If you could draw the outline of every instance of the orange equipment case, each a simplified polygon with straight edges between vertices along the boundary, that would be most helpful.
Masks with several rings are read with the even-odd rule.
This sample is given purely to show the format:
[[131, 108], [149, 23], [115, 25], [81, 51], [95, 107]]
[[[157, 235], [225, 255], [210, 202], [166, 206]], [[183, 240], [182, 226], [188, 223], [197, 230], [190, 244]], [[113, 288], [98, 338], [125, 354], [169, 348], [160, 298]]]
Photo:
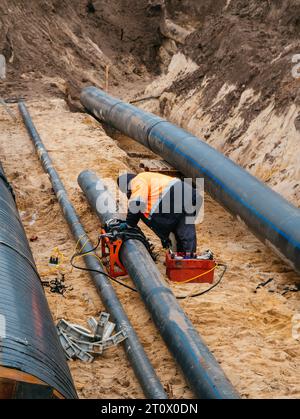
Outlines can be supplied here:
[[[207, 283], [212, 284], [214, 280], [214, 274], [216, 266], [217, 266], [215, 260], [180, 259], [172, 258], [171, 254], [167, 251], [166, 258], [166, 272], [169, 279], [174, 282], [191, 283]], [[189, 280], [194, 279], [191, 281]]]

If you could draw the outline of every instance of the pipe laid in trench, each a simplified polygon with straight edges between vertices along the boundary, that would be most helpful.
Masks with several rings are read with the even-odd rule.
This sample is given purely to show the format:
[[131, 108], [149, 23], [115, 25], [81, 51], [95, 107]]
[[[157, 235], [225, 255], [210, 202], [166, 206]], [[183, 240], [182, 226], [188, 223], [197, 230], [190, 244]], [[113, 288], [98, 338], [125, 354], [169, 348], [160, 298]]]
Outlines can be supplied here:
[[[180, 366], [193, 391], [198, 398], [213, 399], [235, 399], [240, 397], [229, 381], [214, 357], [207, 347], [178, 303], [174, 295], [162, 276], [145, 247], [139, 240], [129, 240], [124, 242], [120, 254], [120, 258], [133, 281], [169, 349]], [[102, 224], [113, 218], [118, 217], [114, 212], [114, 204], [112, 198], [102, 182], [93, 172], [87, 171], [80, 174], [78, 181], [92, 208], [97, 214]]]
[[28, 398], [32, 399], [77, 398], [77, 396], [64, 353], [61, 346], [45, 295], [28, 242], [17, 208], [12, 191], [0, 163], [0, 398]]
[[112, 97], [97, 88], [90, 87], [83, 90], [81, 96], [81, 102], [88, 111], [100, 120], [105, 122], [130, 137], [139, 142], [163, 158], [186, 176], [193, 179], [205, 178], [207, 192], [217, 201], [234, 215], [243, 221], [258, 238], [271, 248], [278, 255], [300, 273], [300, 210], [291, 204], [277, 193], [229, 159], [195, 136], [157, 116], [146, 112]]
[[101, 274], [105, 269], [99, 260], [94, 256], [93, 252], [93, 247], [68, 196], [63, 184], [43, 143], [33, 123], [25, 104], [20, 101], [19, 109], [24, 121], [26, 127], [34, 145], [43, 167], [49, 177], [61, 208], [71, 231], [80, 248], [84, 248], [84, 252], [92, 252], [84, 257], [87, 268], [91, 270], [90, 275], [95, 285], [104, 305], [116, 323], [119, 330], [125, 330], [127, 334], [127, 338], [123, 344], [128, 358], [146, 397], [150, 399], [166, 399], [168, 398], [158, 377], [145, 352], [143, 347], [118, 298], [110, 281], [106, 276]]

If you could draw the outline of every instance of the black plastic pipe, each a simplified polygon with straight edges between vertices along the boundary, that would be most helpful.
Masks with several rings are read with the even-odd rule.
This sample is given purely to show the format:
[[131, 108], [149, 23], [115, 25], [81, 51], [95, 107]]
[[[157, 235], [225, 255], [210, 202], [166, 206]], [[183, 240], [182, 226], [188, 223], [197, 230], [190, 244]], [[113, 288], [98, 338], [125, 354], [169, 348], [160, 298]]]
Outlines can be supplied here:
[[[128, 240], [123, 244], [120, 254], [120, 258], [133, 281], [169, 349], [180, 366], [186, 378], [197, 397], [207, 399], [235, 399], [239, 397], [236, 391], [225, 375], [221, 368], [178, 303], [174, 295], [159, 271], [145, 247], [139, 240]], [[102, 224], [113, 218], [119, 218], [114, 212], [113, 207], [114, 203], [103, 183], [93, 172], [87, 171], [80, 174], [78, 181], [92, 208], [97, 214]]]
[[94, 87], [88, 87], [82, 91], [81, 101], [84, 106], [91, 114], [142, 144], [163, 158], [187, 177], [192, 178], [205, 178], [207, 192], [217, 201], [233, 214], [244, 222], [257, 237], [276, 252], [284, 261], [289, 263], [296, 271], [300, 272], [300, 210], [291, 204], [277, 193], [229, 159], [195, 136], [161, 118], [123, 102]]
[[[92, 254], [84, 257], [85, 263], [88, 269], [100, 272], [90, 272], [90, 275], [95, 285], [104, 305], [116, 323], [119, 330], [125, 330], [128, 337], [123, 344], [128, 358], [146, 397], [150, 399], [166, 399], [168, 398], [161, 383], [158, 378], [155, 371], [146, 354], [142, 345], [119, 300], [109, 279], [100, 273], [105, 271], [105, 269], [99, 260]], [[23, 118], [25, 125], [32, 140], [45, 171], [48, 174], [59, 203], [71, 231], [80, 248], [84, 246], [84, 251], [89, 252], [93, 250], [93, 246], [89, 239], [69, 198], [63, 184], [41, 139], [33, 123], [25, 104], [22, 101], [19, 105], [19, 109]]]
[[[8, 397], [17, 398], [55, 398], [55, 392], [59, 392], [59, 397], [70, 398], [77, 398], [77, 396], [64, 353], [62, 349], [44, 292], [28, 242], [16, 205], [12, 189], [0, 163], [0, 307], [1, 325], [0, 348], [0, 366], [10, 371], [9, 378], [16, 383], [15, 391]], [[19, 372], [27, 374], [28, 382], [24, 378]], [[35, 379], [43, 383], [37, 386]], [[1, 386], [7, 385], [2, 380]], [[0, 397], [2, 392], [0, 388]]]

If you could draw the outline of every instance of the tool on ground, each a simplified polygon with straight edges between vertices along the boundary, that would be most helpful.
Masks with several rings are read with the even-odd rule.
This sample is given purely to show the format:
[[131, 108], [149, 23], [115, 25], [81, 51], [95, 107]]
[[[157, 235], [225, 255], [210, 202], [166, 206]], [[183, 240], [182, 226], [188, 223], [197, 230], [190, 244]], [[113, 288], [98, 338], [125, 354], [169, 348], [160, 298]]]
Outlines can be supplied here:
[[65, 258], [64, 254], [60, 251], [58, 247], [54, 248], [50, 256], [49, 261], [49, 266], [50, 268], [59, 269], [63, 263]]
[[274, 281], [274, 278], [270, 278], [267, 281], [263, 282], [262, 282], [257, 286], [255, 291], [253, 292], [256, 293], [257, 293], [257, 289], [258, 290], [265, 287], [270, 284], [270, 283]]
[[60, 280], [58, 277], [53, 280], [47, 281], [41, 281], [43, 287], [50, 288], [51, 293], [56, 293], [61, 295], [64, 296], [64, 295], [67, 291], [71, 291], [73, 288], [65, 285], [65, 276], [63, 273]]
[[171, 281], [184, 284], [191, 283], [207, 283], [212, 284], [214, 280], [214, 275], [217, 265], [212, 252], [209, 250], [202, 254], [203, 255], [181, 253], [167, 252], [166, 257], [166, 274]]
[[[200, 255], [195, 254], [177, 253], [174, 252], [170, 249], [166, 256], [166, 274], [171, 281], [178, 284], [196, 284], [194, 283], [202, 284], [207, 283], [213, 285], [206, 289], [195, 293], [179, 296], [181, 295], [176, 295], [177, 300], [184, 300], [188, 298], [195, 298], [207, 294], [220, 285], [224, 277], [227, 270], [227, 265], [222, 263], [217, 263], [214, 258], [213, 252], [209, 249]], [[223, 268], [217, 280], [214, 281], [215, 272], [219, 267]]]
[[73, 360], [78, 359], [86, 363], [90, 363], [94, 361], [95, 357], [101, 355], [103, 351], [117, 345], [122, 342], [128, 337], [124, 329], [113, 335], [112, 334], [116, 326], [115, 324], [109, 321], [110, 315], [107, 313], [102, 312], [98, 320], [92, 318], [88, 319], [88, 324], [91, 330], [85, 328], [79, 325], [70, 323], [63, 319], [58, 322], [57, 329], [60, 341], [68, 360]]
[[290, 286], [284, 288], [282, 295], [284, 296], [289, 293], [291, 293], [289, 292], [295, 293], [300, 291], [300, 284], [297, 284], [291, 287], [288, 287]]
[[65, 277], [66, 271], [63, 266], [65, 259], [65, 255], [60, 251], [58, 247], [57, 247], [52, 250], [48, 263], [47, 267], [40, 265], [39, 270], [40, 276], [43, 278], [47, 278], [50, 276], [57, 275], [56, 279], [49, 281], [50, 280], [41, 281], [44, 287], [49, 287], [52, 293], [58, 293], [62, 295], [69, 289], [72, 287], [65, 287]]

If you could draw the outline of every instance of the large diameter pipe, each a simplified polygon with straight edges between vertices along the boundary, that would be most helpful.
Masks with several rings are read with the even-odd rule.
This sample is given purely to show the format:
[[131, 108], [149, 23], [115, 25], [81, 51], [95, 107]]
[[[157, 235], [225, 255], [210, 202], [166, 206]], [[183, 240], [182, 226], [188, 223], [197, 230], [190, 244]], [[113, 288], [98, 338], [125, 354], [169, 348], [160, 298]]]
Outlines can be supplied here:
[[93, 246], [81, 223], [76, 211], [69, 198], [63, 184], [43, 143], [34, 125], [27, 109], [24, 103], [19, 103], [19, 109], [21, 113], [26, 127], [45, 171], [48, 174], [59, 203], [71, 231], [80, 248], [84, 247], [85, 252], [92, 252], [91, 254], [84, 257], [85, 263], [87, 267], [90, 271], [90, 275], [95, 285], [104, 305], [116, 323], [119, 330], [125, 330], [127, 334], [127, 338], [123, 343], [125, 351], [146, 397], [150, 399], [166, 399], [168, 398], [161, 383], [158, 378], [155, 371], [146, 354], [142, 345], [119, 300], [110, 281], [100, 272], [105, 272], [105, 269], [99, 260], [93, 255]]
[[60, 344], [57, 333], [37, 270], [16, 205], [12, 191], [0, 163], [0, 348], [0, 398], [77, 398], [74, 386], [64, 353]]
[[[185, 376], [195, 394], [198, 398], [213, 399], [234, 399], [239, 397], [214, 357], [205, 344], [180, 306], [145, 247], [139, 240], [127, 240], [121, 248], [120, 258], [133, 281], [169, 349], [182, 369]], [[90, 204], [97, 214], [102, 224], [117, 216], [114, 212], [114, 203], [103, 183], [93, 172], [87, 171], [80, 174], [78, 181]]]
[[243, 221], [258, 238], [275, 251], [278, 255], [292, 266], [296, 271], [300, 272], [300, 210], [291, 204], [277, 193], [229, 159], [195, 136], [161, 118], [116, 99], [93, 87], [82, 90], [81, 101], [84, 106], [91, 114], [139, 142], [163, 158], [186, 176], [190, 178], [205, 178], [207, 192], [217, 201], [234, 215]]

